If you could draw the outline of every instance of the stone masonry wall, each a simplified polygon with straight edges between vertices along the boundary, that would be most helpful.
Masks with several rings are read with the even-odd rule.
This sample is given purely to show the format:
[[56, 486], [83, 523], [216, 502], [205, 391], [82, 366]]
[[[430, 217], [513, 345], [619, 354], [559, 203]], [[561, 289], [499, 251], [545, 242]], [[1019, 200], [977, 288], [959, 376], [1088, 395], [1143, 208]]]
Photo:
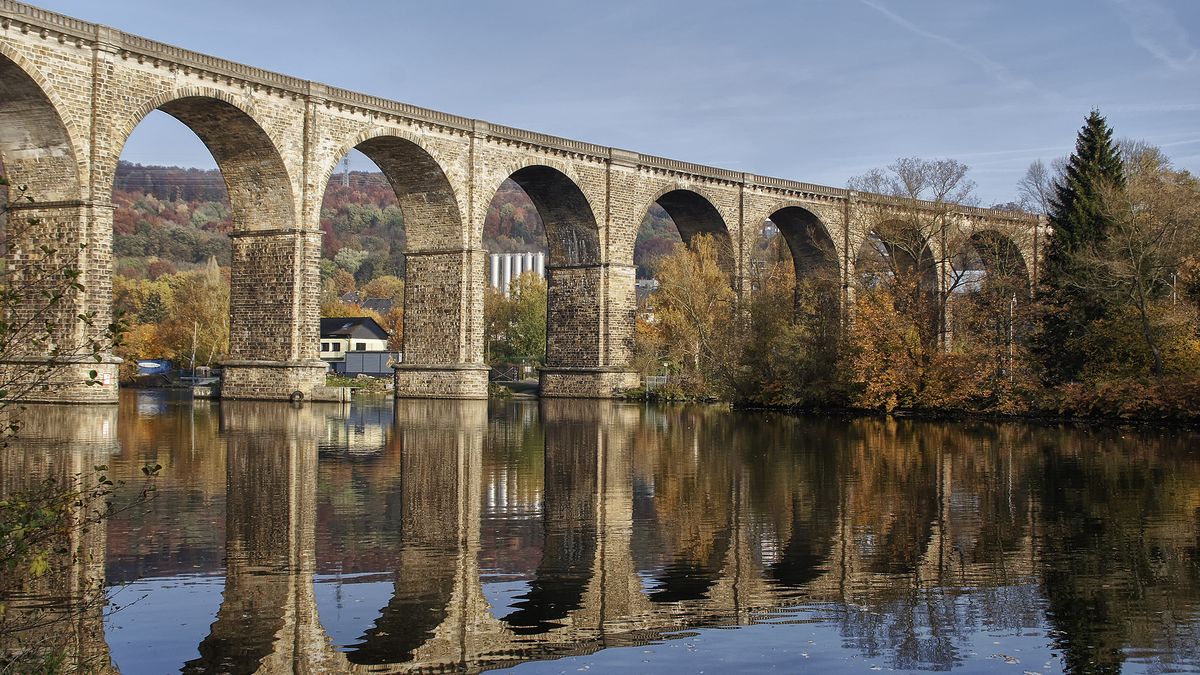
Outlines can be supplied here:
[[547, 293], [548, 317], [546, 365], [551, 368], [582, 367], [602, 367], [600, 298], [603, 288], [603, 268], [597, 265], [591, 266], [547, 268]]

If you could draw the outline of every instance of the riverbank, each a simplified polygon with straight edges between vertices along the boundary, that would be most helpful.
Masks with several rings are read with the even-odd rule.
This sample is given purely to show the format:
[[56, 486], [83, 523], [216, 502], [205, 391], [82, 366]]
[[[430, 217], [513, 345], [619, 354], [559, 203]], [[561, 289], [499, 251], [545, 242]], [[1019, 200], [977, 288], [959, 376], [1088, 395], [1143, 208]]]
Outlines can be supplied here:
[[639, 389], [626, 392], [626, 400], [660, 403], [725, 403], [735, 410], [779, 411], [807, 415], [827, 415], [843, 417], [884, 416], [937, 420], [1020, 420], [1044, 422], [1082, 421], [1127, 424], [1200, 426], [1200, 381], [1166, 380], [1158, 382], [1117, 381], [1091, 384], [1074, 383], [1053, 389], [1041, 389], [1024, 392], [1005, 402], [984, 408], [946, 407], [898, 407], [890, 409], [855, 406], [851, 404], [817, 406], [773, 403], [753, 400], [731, 401], [712, 396], [693, 396], [674, 389], [662, 392]]

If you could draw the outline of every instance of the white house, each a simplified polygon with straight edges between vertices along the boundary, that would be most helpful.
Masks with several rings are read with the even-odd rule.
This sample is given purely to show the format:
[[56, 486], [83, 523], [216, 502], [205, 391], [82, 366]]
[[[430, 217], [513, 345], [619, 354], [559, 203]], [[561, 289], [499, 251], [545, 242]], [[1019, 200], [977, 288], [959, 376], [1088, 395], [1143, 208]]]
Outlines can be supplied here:
[[320, 356], [325, 361], [344, 361], [346, 352], [353, 351], [381, 352], [387, 350], [388, 332], [370, 317], [340, 317], [336, 318], [322, 318], [320, 322]]

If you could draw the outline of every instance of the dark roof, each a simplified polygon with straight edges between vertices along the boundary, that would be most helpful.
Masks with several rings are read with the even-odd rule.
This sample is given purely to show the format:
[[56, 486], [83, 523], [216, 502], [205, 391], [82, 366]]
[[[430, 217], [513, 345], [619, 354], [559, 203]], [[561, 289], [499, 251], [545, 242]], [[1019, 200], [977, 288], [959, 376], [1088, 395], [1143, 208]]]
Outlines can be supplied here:
[[371, 298], [361, 301], [360, 306], [364, 309], [373, 311], [385, 317], [392, 309], [393, 303], [391, 299], [383, 298]]
[[335, 318], [321, 318], [320, 323], [320, 337], [325, 338], [339, 338], [388, 339], [389, 334], [372, 317], [337, 317]]

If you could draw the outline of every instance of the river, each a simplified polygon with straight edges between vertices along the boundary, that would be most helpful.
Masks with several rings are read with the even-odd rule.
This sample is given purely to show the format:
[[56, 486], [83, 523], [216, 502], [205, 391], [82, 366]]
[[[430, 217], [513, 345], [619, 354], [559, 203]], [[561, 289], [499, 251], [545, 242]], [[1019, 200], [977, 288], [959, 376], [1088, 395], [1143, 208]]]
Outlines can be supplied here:
[[[196, 401], [150, 392], [124, 392], [119, 407], [32, 406], [20, 414], [25, 428], [0, 456], [0, 485], [8, 492], [44, 475], [88, 474], [98, 464], [116, 481], [116, 513], [73, 537], [78, 554], [9, 606], [59, 609], [69, 618], [42, 629], [42, 642], [68, 645], [76, 657], [126, 673], [474, 671], [511, 666], [526, 672], [659, 672], [945, 670], [960, 672], [1157, 672], [1200, 669], [1200, 435], [1193, 431], [1007, 423], [824, 418], [589, 401], [478, 402], [357, 400], [350, 406]], [[146, 503], [134, 503], [147, 464], [163, 466]], [[86, 588], [101, 584], [103, 601], [86, 602]]]

